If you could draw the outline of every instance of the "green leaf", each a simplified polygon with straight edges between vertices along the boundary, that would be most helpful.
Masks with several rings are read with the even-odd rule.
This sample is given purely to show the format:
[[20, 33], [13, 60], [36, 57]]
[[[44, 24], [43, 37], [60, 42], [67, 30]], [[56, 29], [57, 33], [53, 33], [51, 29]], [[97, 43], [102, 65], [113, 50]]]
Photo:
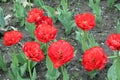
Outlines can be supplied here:
[[5, 27], [5, 23], [3, 10], [0, 6], [0, 23], [1, 27]]
[[87, 38], [89, 42], [89, 48], [96, 46], [98, 46], [98, 45], [95, 40], [92, 34], [89, 34]]
[[10, 78], [12, 80], [17, 80], [14, 74], [10, 69], [8, 72], [9, 79]]
[[3, 71], [6, 71], [7, 69], [6, 62], [4, 58], [3, 57], [2, 53], [0, 53], [0, 66]]
[[119, 10], [120, 10], [120, 3], [119, 3], [114, 6]]
[[31, 37], [35, 39], [34, 31], [36, 26], [34, 25], [36, 24], [32, 24], [27, 22], [25, 24], [25, 30], [29, 32], [31, 36]]
[[45, 5], [43, 0], [34, 0], [35, 5], [39, 7], [43, 8], [44, 4]]
[[118, 80], [120, 80], [120, 58], [117, 58], [116, 62], [115, 63], [115, 69]]
[[6, 2], [8, 0], [1, 0], [2, 2]]
[[69, 74], [67, 72], [66, 67], [65, 69], [63, 65], [61, 68], [62, 68], [63, 78], [63, 80], [69, 80]]
[[31, 71], [33, 67], [34, 68], [37, 63], [38, 62], [35, 62], [31, 61], [30, 64]]
[[48, 50], [48, 45], [44, 43], [41, 43], [41, 46], [40, 46], [42, 50], [43, 50], [46, 55]]
[[46, 65], [48, 70], [46, 76], [46, 80], [57, 80], [57, 78], [58, 78], [60, 74], [58, 70], [53, 67], [53, 65], [48, 56], [46, 58]]
[[[79, 31], [76, 31], [76, 39], [82, 46], [82, 50], [85, 51], [85, 46], [84, 42], [85, 44], [84, 37], [84, 33], [80, 28]], [[86, 45], [87, 46], [88, 48], [88, 45]], [[87, 44], [87, 42], [85, 43]]]
[[25, 64], [27, 62], [27, 58], [26, 57], [22, 51], [20, 51], [20, 53], [16, 55], [18, 60], [18, 63]]
[[107, 0], [107, 4], [109, 8], [110, 7], [111, 8], [114, 4], [116, 0]]
[[20, 74], [22, 77], [25, 73], [27, 69], [27, 63], [26, 63], [20, 67]]
[[23, 7], [20, 2], [16, 2], [14, 6], [15, 12], [15, 16], [20, 19], [25, 18], [25, 14], [26, 16], [25, 11], [24, 5]]
[[23, 80], [19, 73], [17, 71], [17, 77], [16, 75], [17, 79], [18, 80]]
[[67, 4], [67, 0], [61, 0], [62, 9], [65, 11], [68, 11]]
[[115, 69], [115, 65], [113, 64], [109, 69], [107, 73], [108, 80], [117, 80], [117, 77]]
[[99, 71], [94, 70], [88, 73], [91, 79], [93, 79], [96, 75], [98, 72]]
[[57, 19], [57, 15], [55, 13], [55, 9], [49, 6], [43, 6], [43, 9], [47, 12], [48, 16], [52, 18], [55, 23]]
[[89, 5], [92, 9], [92, 10], [95, 15], [96, 21], [99, 25], [100, 24], [102, 20], [101, 13], [100, 0], [94, 0], [96, 1], [92, 0], [89, 0]]
[[117, 25], [117, 29], [116, 27], [117, 33], [120, 33], [120, 23], [118, 19]]
[[16, 18], [18, 18], [20, 22], [20, 26], [23, 26], [25, 23], [25, 18], [27, 14], [26, 15], [26, 11], [24, 7], [20, 2], [16, 2], [14, 5], [15, 13]]
[[35, 68], [33, 69], [32, 80], [36, 80], [36, 69]]

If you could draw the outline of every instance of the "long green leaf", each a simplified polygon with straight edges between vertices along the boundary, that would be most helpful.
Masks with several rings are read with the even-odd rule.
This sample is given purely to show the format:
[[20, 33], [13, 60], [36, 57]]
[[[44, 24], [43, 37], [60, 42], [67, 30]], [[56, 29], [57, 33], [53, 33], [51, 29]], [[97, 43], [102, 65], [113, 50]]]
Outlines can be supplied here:
[[68, 74], [66, 69], [63, 65], [61, 68], [62, 68], [63, 78], [63, 80], [69, 80], [69, 74]]
[[33, 69], [32, 80], [36, 80], [36, 75], [37, 77], [36, 70], [35, 68]]
[[118, 58], [115, 63], [115, 69], [118, 80], [120, 80], [120, 58]]
[[2, 53], [0, 53], [0, 66], [4, 72], [5, 71], [7, 70], [6, 62], [4, 58], [3, 57]]
[[115, 70], [115, 68], [114, 63], [109, 69], [107, 73], [108, 80], [117, 80], [117, 76]]
[[57, 78], [58, 78], [60, 74], [58, 70], [53, 67], [53, 65], [48, 56], [46, 58], [46, 65], [48, 70], [46, 76], [46, 80], [57, 80]]
[[27, 70], [27, 63], [26, 63], [20, 67], [20, 75], [23, 76]]
[[3, 10], [0, 6], [0, 23], [1, 27], [5, 27], [5, 25], [4, 14]]
[[34, 32], [35, 28], [35, 25], [27, 22], [25, 24], [25, 30], [27, 30], [30, 34], [32, 38], [35, 38]]
[[117, 28], [115, 29], [117, 29], [117, 33], [120, 33], [120, 22], [118, 20], [117, 24]]
[[119, 3], [114, 6], [119, 10], [120, 10], [120, 3]]

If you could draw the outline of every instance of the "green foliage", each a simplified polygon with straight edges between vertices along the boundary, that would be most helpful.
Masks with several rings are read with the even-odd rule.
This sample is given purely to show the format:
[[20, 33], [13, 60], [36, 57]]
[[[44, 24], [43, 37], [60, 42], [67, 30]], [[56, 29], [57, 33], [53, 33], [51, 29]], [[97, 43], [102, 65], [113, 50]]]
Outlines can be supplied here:
[[63, 76], [63, 80], [69, 80], [69, 74], [67, 72], [66, 67], [65, 69], [63, 65], [62, 68], [61, 66]]
[[[12, 61], [9, 72], [8, 73], [9, 76], [11, 80], [30, 80], [28, 79], [24, 79], [25, 75], [26, 72], [29, 71], [28, 68], [29, 66], [31, 71], [33, 67], [34, 68], [32, 76], [32, 80], [35, 80], [36, 78], [36, 71], [34, 67], [35, 67], [36, 63], [31, 61], [27, 59], [22, 51], [19, 52], [21, 53], [17, 54], [14, 52], [11, 57]], [[30, 65], [28, 65], [28, 63], [26, 62], [30, 61]]]
[[120, 3], [119, 3], [114, 6], [120, 11]]
[[62, 23], [65, 28], [65, 32], [66, 34], [70, 34], [72, 29], [75, 25], [74, 20], [72, 20], [72, 14], [73, 16], [72, 11], [71, 13], [68, 9], [67, 2], [67, 0], [61, 0], [61, 4], [62, 8], [59, 7], [57, 8], [58, 16], [57, 16], [59, 21]]
[[109, 69], [107, 73], [108, 80], [120, 80], [120, 70], [119, 72], [120, 64], [120, 58], [119, 57], [116, 59], [114, 59], [114, 63], [113, 64]]
[[[24, 79], [22, 78], [24, 75], [27, 69], [27, 63], [25, 63], [22, 65], [19, 64], [20, 61], [18, 60], [16, 55], [18, 54], [14, 53], [12, 55], [12, 61], [9, 72], [8, 73], [9, 76], [11, 80], [19, 80], [17, 79], [22, 80]], [[26, 80], [28, 80], [27, 78]]]
[[35, 29], [35, 24], [30, 24], [32, 23], [25, 22], [25, 30], [29, 32], [31, 36], [31, 37], [35, 39], [34, 31]]
[[98, 71], [94, 70], [88, 73], [91, 79], [92, 79], [97, 75]]
[[117, 76], [115, 70], [115, 68], [114, 63], [109, 69], [107, 73], [108, 80], [117, 80]]
[[54, 68], [54, 67], [48, 56], [46, 58], [46, 65], [48, 70], [46, 76], [46, 80], [57, 80], [57, 78], [58, 78], [60, 74], [58, 70]]
[[118, 80], [120, 80], [120, 70], [119, 72], [120, 64], [120, 58], [117, 58], [115, 62], [115, 70], [117, 77]]
[[114, 4], [116, 0], [107, 0], [107, 4], [110, 9]]
[[27, 14], [26, 15], [26, 11], [24, 7], [20, 2], [21, 1], [18, 1], [14, 3], [14, 7], [16, 19], [17, 17], [20, 22], [20, 26], [24, 26], [26, 18], [25, 20], [25, 18]]
[[92, 34], [89, 34], [89, 32], [86, 32], [80, 29], [78, 30], [80, 31], [76, 31], [76, 40], [81, 44], [82, 48], [83, 52], [84, 51], [92, 47], [97, 46], [98, 46], [98, 42], [97, 44]]
[[119, 19], [117, 23], [117, 28], [116, 29], [117, 33], [120, 33], [120, 24]]
[[94, 15], [95, 13], [96, 21], [99, 25], [100, 24], [102, 20], [101, 12], [100, 1], [101, 0], [89, 0], [89, 6], [92, 8]]
[[3, 71], [7, 71], [7, 68], [6, 63], [7, 65], [6, 61], [3, 57], [2, 53], [0, 51], [0, 67]]
[[87, 50], [88, 48], [88, 43], [87, 45], [85, 41], [84, 32], [81, 30], [77, 31], [76, 32], [76, 39], [81, 45], [83, 51]]
[[4, 14], [3, 10], [0, 6], [0, 27], [5, 27], [5, 25]]
[[8, 0], [0, 0], [0, 2], [6, 2]]
[[55, 9], [49, 6], [43, 6], [43, 9], [47, 12], [48, 16], [50, 16], [53, 20], [53, 22], [56, 22], [57, 18], [57, 15]]
[[34, 67], [33, 71], [32, 78], [31, 80], [36, 80], [37, 74], [36, 73], [36, 69]]

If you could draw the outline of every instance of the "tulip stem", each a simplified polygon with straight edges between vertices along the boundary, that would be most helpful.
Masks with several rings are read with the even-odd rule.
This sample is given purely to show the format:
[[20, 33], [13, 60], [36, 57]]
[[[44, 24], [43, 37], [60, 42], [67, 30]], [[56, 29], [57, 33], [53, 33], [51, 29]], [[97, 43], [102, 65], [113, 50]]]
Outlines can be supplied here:
[[109, 59], [113, 58], [117, 58], [119, 56], [110, 56], [108, 57]]
[[32, 61], [28, 60], [28, 67], [30, 78], [30, 80], [32, 80], [32, 76], [30, 64], [30, 62]]
[[87, 32], [85, 30], [84, 33], [84, 46], [83, 44], [84, 48], [84, 51], [87, 50], [87, 41], [86, 40], [87, 36]]

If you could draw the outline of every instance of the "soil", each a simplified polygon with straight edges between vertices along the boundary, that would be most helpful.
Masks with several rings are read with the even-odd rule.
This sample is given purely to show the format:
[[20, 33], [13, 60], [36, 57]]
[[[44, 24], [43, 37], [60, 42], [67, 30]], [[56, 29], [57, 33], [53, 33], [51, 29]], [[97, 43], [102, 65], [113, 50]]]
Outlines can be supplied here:
[[[107, 38], [107, 36], [111, 33], [116, 33], [116, 27], [118, 19], [120, 19], [120, 12], [113, 6], [112, 8], [108, 8], [107, 5], [107, 0], [102, 0], [100, 5], [102, 10], [102, 20], [101, 24], [97, 25], [95, 28], [90, 31], [94, 36], [96, 41], [104, 49], [108, 56], [111, 55], [113, 55], [112, 51], [107, 47], [105, 42]], [[77, 29], [76, 25], [73, 29], [71, 34], [69, 35], [65, 35], [65, 30], [62, 24], [58, 21], [55, 23], [54, 23], [58, 30], [58, 33], [56, 38], [57, 40], [63, 38], [67, 38], [67, 41], [71, 43], [75, 48], [77, 51], [74, 58], [66, 67], [70, 76], [70, 80], [90, 80], [90, 77], [87, 72], [83, 67], [79, 59], [82, 57], [82, 53], [83, 53], [81, 49], [81, 45], [75, 39], [76, 32], [75, 34], [75, 32]], [[15, 17], [14, 15], [13, 4], [11, 1], [8, 1], [5, 3], [0, 2], [0, 7], [2, 7], [4, 11], [5, 16], [9, 15], [10, 13], [11, 17], [7, 20], [8, 22], [8, 23], [5, 28], [8, 30], [1, 29], [0, 27], [0, 51], [3, 55], [4, 53], [4, 57], [7, 61], [9, 65], [10, 63], [10, 58], [8, 55], [11, 51], [11, 47], [7, 47], [3, 45], [3, 35], [5, 31], [13, 29], [10, 27], [12, 26], [17, 29], [24, 33], [24, 37], [23, 38], [17, 46], [20, 50], [22, 44], [27, 41], [31, 41], [32, 40], [28, 32], [25, 31], [24, 27], [20, 27], [19, 23]], [[69, 7], [70, 11], [73, 11], [75, 16], [78, 13], [88, 12], [92, 12], [92, 10], [88, 5], [88, 0], [69, 0]], [[37, 71], [37, 80], [45, 80], [45, 75], [47, 70], [45, 66], [45, 61], [42, 61], [36, 65]], [[107, 76], [107, 71], [111, 65], [112, 63], [110, 60], [106, 65], [104, 69], [98, 72], [98, 74], [91, 80], [106, 80]], [[48, 6], [56, 7], [59, 3], [59, 1], [58, 0], [44, 0], [46, 4], [50, 5]], [[0, 70], [0, 80], [10, 80], [8, 76], [6, 75], [7, 73]], [[62, 80], [61, 75], [58, 80]], [[52, 2], [54, 1], [54, 3]], [[117, 1], [116, 3], [118, 3]]]

